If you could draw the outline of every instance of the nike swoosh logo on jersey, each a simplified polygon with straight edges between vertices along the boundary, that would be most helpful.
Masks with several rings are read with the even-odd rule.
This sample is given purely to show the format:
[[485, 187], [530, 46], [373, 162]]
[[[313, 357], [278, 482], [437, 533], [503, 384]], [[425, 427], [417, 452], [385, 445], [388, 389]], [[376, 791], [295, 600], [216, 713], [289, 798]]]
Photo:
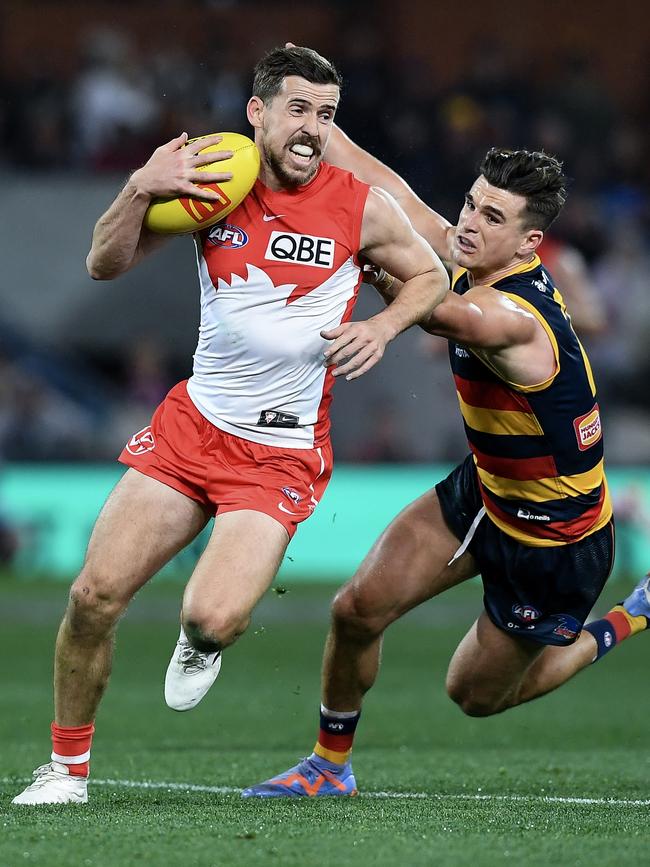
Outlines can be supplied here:
[[263, 221], [267, 222], [280, 218], [284, 217], [286, 215], [271, 215], [263, 214]]

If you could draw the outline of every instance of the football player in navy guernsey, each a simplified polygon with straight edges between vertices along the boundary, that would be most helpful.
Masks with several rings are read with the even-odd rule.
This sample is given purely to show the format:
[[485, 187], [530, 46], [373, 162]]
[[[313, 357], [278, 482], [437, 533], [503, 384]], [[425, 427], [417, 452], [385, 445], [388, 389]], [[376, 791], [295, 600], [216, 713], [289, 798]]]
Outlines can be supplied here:
[[[328, 159], [393, 194], [420, 233], [453, 269], [452, 291], [422, 325], [428, 332], [448, 338], [449, 356], [471, 454], [444, 480], [404, 509], [381, 535], [354, 576], [336, 595], [324, 655], [320, 728], [313, 754], [288, 771], [243, 791], [245, 797], [352, 795], [357, 791], [349, 756], [364, 697], [377, 677], [383, 631], [413, 607], [478, 574], [484, 586], [484, 608], [458, 646], [449, 665], [446, 686], [449, 695], [468, 716], [490, 716], [552, 691], [630, 636], [648, 628], [650, 610], [649, 577], [600, 620], [583, 625], [610, 573], [615, 550], [612, 509], [603, 467], [603, 437], [596, 388], [589, 361], [573, 329], [558, 287], [535, 251], [566, 200], [565, 181], [559, 160], [541, 152], [489, 150], [453, 226], [423, 203], [401, 179], [337, 130], [332, 136]], [[400, 287], [390, 275], [378, 272], [375, 283], [387, 302]]]

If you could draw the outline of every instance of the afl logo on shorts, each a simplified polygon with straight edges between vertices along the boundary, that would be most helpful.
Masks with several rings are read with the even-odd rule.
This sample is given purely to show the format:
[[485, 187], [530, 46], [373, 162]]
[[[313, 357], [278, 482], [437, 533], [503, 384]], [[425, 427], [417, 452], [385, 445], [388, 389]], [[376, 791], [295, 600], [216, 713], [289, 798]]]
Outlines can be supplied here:
[[532, 606], [528, 605], [515, 604], [512, 608], [513, 614], [521, 621], [525, 623], [533, 622], [541, 616], [541, 612]]
[[137, 456], [149, 451], [152, 451], [155, 447], [155, 439], [150, 426], [147, 426], [133, 435], [126, 446], [127, 451], [132, 455]]
[[218, 224], [213, 227], [209, 233], [207, 239], [209, 243], [215, 246], [226, 248], [235, 249], [241, 248], [247, 244], [249, 239], [247, 233], [242, 229], [234, 225], [225, 223], [227, 224]]

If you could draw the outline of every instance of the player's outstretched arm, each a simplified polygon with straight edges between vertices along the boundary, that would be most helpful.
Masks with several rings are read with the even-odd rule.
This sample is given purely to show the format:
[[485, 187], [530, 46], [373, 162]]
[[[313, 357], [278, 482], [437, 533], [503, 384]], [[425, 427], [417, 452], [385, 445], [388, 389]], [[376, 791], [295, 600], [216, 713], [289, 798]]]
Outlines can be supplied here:
[[[533, 338], [540, 327], [535, 317], [493, 287], [478, 285], [461, 296], [449, 291], [442, 302], [427, 316], [420, 319], [417, 324], [428, 333], [446, 338], [477, 349], [494, 350], [525, 344]], [[403, 286], [402, 282], [383, 269], [372, 266], [367, 269], [366, 280], [376, 288], [387, 305], [391, 305], [399, 296]]]
[[542, 327], [535, 316], [502, 293], [490, 286], [474, 286], [462, 296], [450, 292], [444, 302], [423, 321], [422, 325], [429, 333], [436, 334], [473, 348], [491, 351], [501, 350], [530, 343], [540, 331], [544, 334]]
[[431, 333], [446, 337], [482, 355], [501, 376], [508, 381], [523, 386], [538, 385], [548, 380], [557, 372], [558, 364], [556, 350], [540, 320], [529, 310], [493, 287], [479, 285], [460, 296], [450, 291], [444, 302], [437, 307], [424, 323], [425, 329]]
[[[431, 314], [418, 322], [419, 326], [428, 333], [446, 338], [489, 356], [493, 364], [508, 380], [522, 384], [537, 384], [555, 373], [557, 361], [550, 341], [543, 327], [533, 314], [491, 286], [478, 285], [461, 296], [450, 291]], [[365, 281], [372, 283], [389, 306], [398, 297], [402, 286], [401, 282], [382, 270], [370, 266]]]
[[361, 181], [384, 189], [394, 197], [408, 217], [415, 229], [431, 246], [442, 260], [451, 260], [451, 244], [455, 228], [443, 217], [425, 204], [399, 175], [352, 141], [340, 128], [334, 126], [327, 146], [326, 157], [328, 162], [353, 173]]
[[166, 237], [151, 232], [143, 226], [144, 216], [153, 199], [163, 197], [190, 196], [211, 201], [219, 198], [216, 192], [199, 187], [198, 183], [217, 183], [232, 178], [232, 173], [218, 173], [198, 172], [199, 167], [232, 156], [232, 152], [226, 151], [199, 155], [198, 151], [221, 141], [221, 135], [207, 136], [185, 148], [188, 134], [183, 134], [155, 150], [146, 164], [132, 174], [125, 186], [110, 207], [100, 218], [94, 228], [91, 248], [86, 260], [88, 272], [93, 279], [102, 280], [113, 279], [129, 270], [146, 255], [161, 246]]
[[398, 277], [401, 287], [398, 296], [380, 313], [364, 322], [348, 322], [321, 334], [334, 341], [325, 354], [328, 365], [335, 365], [334, 376], [345, 375], [347, 379], [354, 379], [369, 370], [383, 355], [387, 343], [407, 328], [429, 315], [448, 293], [449, 283], [447, 273], [441, 261], [424, 239], [415, 232], [406, 216], [394, 199], [383, 190], [371, 188], [365, 205], [361, 233], [361, 254], [379, 266]]

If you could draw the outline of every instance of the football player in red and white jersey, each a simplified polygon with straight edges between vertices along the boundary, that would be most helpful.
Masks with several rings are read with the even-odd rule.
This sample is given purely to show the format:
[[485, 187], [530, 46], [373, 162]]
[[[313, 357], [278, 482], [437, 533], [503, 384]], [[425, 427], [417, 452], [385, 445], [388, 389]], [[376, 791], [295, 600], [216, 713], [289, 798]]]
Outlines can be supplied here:
[[[119, 459], [129, 468], [106, 502], [93, 531], [83, 569], [71, 588], [69, 605], [58, 633], [55, 660], [55, 715], [51, 762], [36, 770], [34, 783], [13, 800], [17, 804], [86, 803], [92, 724], [109, 677], [115, 626], [135, 592], [215, 517], [211, 538], [186, 587], [181, 614], [182, 632], [166, 679], [166, 699], [178, 711], [197, 703], [218, 674], [222, 651], [246, 630], [253, 608], [272, 581], [296, 526], [313, 512], [332, 472], [327, 411], [332, 381], [338, 374], [352, 380], [373, 367], [391, 339], [431, 312], [447, 293], [448, 279], [443, 265], [391, 197], [322, 162], [340, 95], [340, 76], [329, 62], [310, 49], [291, 47], [272, 51], [258, 63], [247, 112], [261, 156], [260, 178], [250, 195], [220, 224], [195, 236], [201, 291], [201, 323], [193, 376], [173, 389], [155, 413], [150, 426], [133, 435]], [[181, 196], [214, 199], [217, 194], [196, 185], [226, 180], [230, 175], [196, 171], [220, 156], [197, 151], [220, 140], [210, 136], [186, 147], [186, 133], [157, 149], [144, 167], [135, 171], [95, 228], [87, 265], [91, 277], [105, 281], [125, 273], [165, 241], [142, 227], [145, 213], [153, 198]], [[365, 322], [349, 321], [361, 280], [360, 255], [397, 276], [405, 286], [387, 309]], [[334, 369], [324, 363], [335, 354]]]

